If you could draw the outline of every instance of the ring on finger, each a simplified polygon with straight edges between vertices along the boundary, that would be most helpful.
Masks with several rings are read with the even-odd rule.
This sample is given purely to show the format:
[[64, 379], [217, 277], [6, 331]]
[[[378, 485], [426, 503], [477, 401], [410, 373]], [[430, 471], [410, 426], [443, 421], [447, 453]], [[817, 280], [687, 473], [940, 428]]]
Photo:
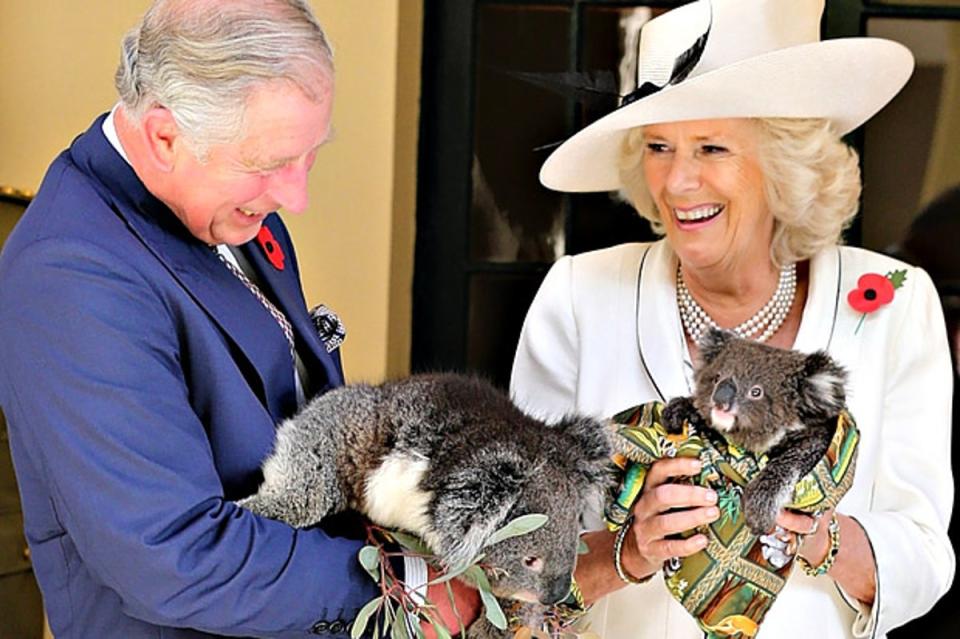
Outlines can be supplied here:
[[823, 510], [818, 510], [812, 514], [813, 520], [814, 520], [811, 528], [807, 535], [813, 535], [817, 533], [823, 514]]

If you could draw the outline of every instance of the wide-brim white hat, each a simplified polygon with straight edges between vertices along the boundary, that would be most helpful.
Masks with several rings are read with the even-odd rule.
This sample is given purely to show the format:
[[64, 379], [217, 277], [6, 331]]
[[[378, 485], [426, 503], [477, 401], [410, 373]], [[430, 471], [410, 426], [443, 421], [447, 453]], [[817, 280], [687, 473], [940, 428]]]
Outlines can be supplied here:
[[825, 0], [698, 0], [651, 19], [641, 28], [638, 55], [638, 89], [633, 99], [570, 137], [550, 155], [541, 168], [540, 181], [550, 189], [572, 192], [609, 191], [621, 188], [618, 165], [624, 138], [630, 129], [648, 124], [705, 119], [749, 117], [824, 118], [830, 120], [839, 135], [852, 131], [881, 109], [907, 82], [915, 64], [908, 48], [889, 40], [865, 37], [819, 40], [819, 26]]

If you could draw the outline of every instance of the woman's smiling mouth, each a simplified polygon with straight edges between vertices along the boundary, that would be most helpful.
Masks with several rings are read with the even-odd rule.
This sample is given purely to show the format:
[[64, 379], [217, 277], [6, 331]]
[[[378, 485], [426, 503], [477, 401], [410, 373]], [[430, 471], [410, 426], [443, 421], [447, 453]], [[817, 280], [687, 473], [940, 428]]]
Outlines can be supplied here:
[[686, 226], [703, 223], [711, 220], [724, 211], [725, 206], [717, 204], [713, 204], [686, 209], [673, 208], [673, 213], [675, 218], [680, 225]]

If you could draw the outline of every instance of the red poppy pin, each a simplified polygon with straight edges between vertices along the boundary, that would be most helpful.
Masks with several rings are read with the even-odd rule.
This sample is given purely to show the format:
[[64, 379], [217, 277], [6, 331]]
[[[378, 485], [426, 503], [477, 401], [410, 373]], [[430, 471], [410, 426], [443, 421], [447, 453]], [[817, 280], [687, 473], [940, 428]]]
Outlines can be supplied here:
[[285, 256], [270, 230], [267, 226], [262, 225], [257, 235], [257, 240], [267, 256], [272, 265], [279, 270], [284, 270], [284, 264]]
[[861, 276], [858, 281], [857, 288], [850, 291], [847, 298], [849, 303], [854, 309], [862, 314], [854, 333], [858, 332], [868, 314], [887, 304], [893, 300], [895, 290], [901, 288], [906, 279], [906, 269], [888, 272], [885, 276], [877, 273], [868, 273]]

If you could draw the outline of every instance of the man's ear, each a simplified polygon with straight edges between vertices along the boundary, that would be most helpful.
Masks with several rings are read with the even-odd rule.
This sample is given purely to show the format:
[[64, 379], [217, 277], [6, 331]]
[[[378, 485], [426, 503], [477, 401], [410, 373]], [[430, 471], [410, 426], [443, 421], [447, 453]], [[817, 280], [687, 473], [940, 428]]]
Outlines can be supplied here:
[[163, 107], [152, 107], [141, 117], [141, 126], [148, 158], [158, 171], [169, 172], [175, 167], [177, 153], [184, 142], [179, 128], [171, 112]]

